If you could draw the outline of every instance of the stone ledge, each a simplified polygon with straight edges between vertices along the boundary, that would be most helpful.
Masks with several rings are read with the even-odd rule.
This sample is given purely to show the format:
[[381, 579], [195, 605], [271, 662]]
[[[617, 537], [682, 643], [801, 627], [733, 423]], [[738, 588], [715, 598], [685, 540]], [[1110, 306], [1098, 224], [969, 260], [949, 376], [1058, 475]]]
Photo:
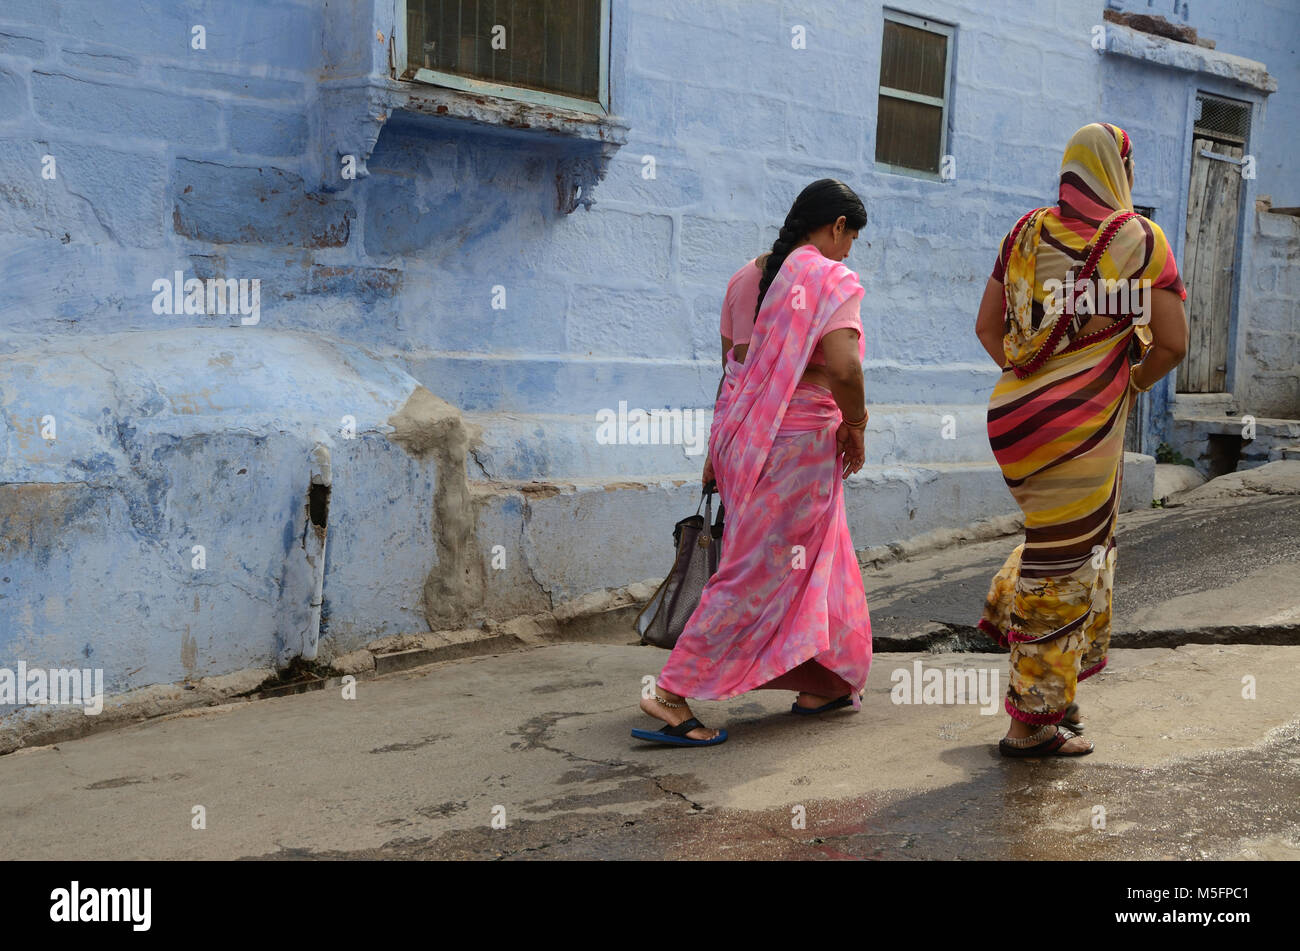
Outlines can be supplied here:
[[[1175, 424], [1191, 426], [1208, 434], [1241, 435], [1244, 425], [1242, 416], [1224, 417], [1175, 413], [1173, 417]], [[1259, 417], [1254, 419], [1257, 437], [1282, 437], [1290, 439], [1300, 437], [1300, 421], [1282, 418]]]
[[[469, 133], [538, 142], [566, 151], [555, 178], [560, 212], [568, 214], [579, 205], [591, 206], [590, 192], [604, 176], [613, 155], [627, 140], [628, 126], [614, 115], [597, 116], [572, 110], [428, 84], [372, 77], [321, 81], [315, 111], [316, 142], [319, 153], [308, 159], [308, 174], [324, 192], [339, 192], [355, 179], [369, 177], [367, 163], [384, 127], [390, 123], [426, 128], [451, 126], [459, 135]], [[339, 159], [352, 159], [352, 174], [345, 178], [339, 174]]]
[[387, 86], [391, 102], [403, 111], [415, 116], [462, 120], [500, 130], [504, 133], [536, 134], [585, 140], [619, 146], [626, 142], [628, 126], [614, 116], [599, 116], [557, 106], [543, 105], [481, 93], [463, 91], [430, 83], [412, 81], [390, 81]]
[[1278, 88], [1277, 79], [1268, 73], [1265, 63], [1206, 48], [1151, 35], [1114, 23], [1106, 23], [1105, 28], [1105, 52], [1147, 62], [1156, 65], [1219, 77], [1265, 93], [1275, 92]]

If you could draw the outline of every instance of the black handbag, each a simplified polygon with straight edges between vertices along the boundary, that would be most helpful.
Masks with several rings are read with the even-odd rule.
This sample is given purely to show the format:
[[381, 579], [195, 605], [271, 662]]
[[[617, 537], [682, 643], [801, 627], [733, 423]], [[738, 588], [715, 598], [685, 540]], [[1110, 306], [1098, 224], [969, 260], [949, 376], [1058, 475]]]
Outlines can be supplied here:
[[[676, 557], [672, 570], [636, 618], [635, 626], [642, 643], [672, 649], [690, 617], [698, 606], [704, 586], [717, 569], [721, 554], [721, 544], [724, 526], [724, 509], [720, 502], [717, 520], [712, 523], [712, 497], [717, 485], [711, 481], [703, 490], [701, 502], [695, 514], [677, 522], [672, 533]], [[706, 511], [700, 515], [701, 505]]]

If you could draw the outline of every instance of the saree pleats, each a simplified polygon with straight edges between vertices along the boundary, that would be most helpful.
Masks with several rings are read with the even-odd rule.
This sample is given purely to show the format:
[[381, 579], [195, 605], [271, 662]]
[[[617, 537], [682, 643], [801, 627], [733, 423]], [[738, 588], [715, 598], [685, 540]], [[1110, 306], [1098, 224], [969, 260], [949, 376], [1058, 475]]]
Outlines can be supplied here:
[[1011, 674], [1006, 706], [1010, 715], [1027, 723], [1057, 723], [1072, 700], [1078, 682], [1105, 666], [1110, 636], [1113, 579], [1116, 561], [1114, 530], [1119, 508], [1125, 424], [1129, 407], [1130, 327], [1122, 332], [1049, 360], [1038, 373], [1021, 380], [1008, 369], [995, 387], [988, 410], [989, 438], [1006, 483], [1025, 516], [1025, 542], [1016, 548], [992, 582], [980, 626], [1011, 650]]

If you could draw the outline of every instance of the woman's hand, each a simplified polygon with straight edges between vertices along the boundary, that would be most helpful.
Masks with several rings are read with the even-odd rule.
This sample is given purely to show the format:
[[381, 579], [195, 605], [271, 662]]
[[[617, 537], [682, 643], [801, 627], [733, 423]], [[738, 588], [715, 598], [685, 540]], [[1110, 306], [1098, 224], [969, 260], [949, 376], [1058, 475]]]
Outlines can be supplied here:
[[846, 478], [861, 469], [865, 462], [864, 433], [862, 429], [851, 427], [842, 422], [836, 433], [836, 446], [837, 456], [843, 454], [843, 463], [842, 478]]
[[710, 455], [706, 452], [706, 457], [702, 477], [702, 485], [707, 486], [709, 482], [713, 481], [715, 477], [712, 463]]

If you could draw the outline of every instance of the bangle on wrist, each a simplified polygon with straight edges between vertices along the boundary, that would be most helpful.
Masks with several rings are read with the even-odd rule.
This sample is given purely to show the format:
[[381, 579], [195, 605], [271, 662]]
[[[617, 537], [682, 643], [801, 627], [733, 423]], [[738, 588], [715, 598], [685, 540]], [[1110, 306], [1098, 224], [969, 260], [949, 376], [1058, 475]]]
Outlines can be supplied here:
[[1154, 382], [1151, 384], [1145, 387], [1140, 386], [1136, 380], [1136, 372], [1142, 364], [1138, 364], [1131, 367], [1130, 374], [1130, 383], [1134, 388], [1140, 392], [1149, 392], [1155, 384]]
[[843, 419], [844, 424], [850, 428], [864, 430], [869, 415], [864, 411], [862, 418], [856, 422]]

